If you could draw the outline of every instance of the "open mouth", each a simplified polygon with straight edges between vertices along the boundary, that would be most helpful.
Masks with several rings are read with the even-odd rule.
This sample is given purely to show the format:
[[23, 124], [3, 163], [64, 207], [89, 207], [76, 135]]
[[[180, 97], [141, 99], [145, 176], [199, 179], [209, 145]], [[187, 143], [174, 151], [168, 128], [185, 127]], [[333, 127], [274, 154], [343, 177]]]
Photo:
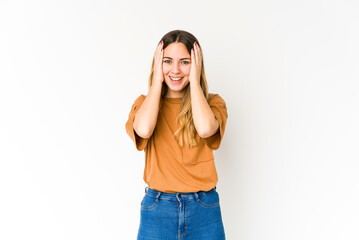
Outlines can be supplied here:
[[182, 82], [183, 78], [183, 77], [178, 78], [172, 77], [169, 76], [170, 80], [171, 78], [171, 83], [174, 84], [180, 84]]
[[179, 81], [183, 79], [183, 77], [179, 77], [177, 78], [169, 76], [170, 79], [174, 81]]

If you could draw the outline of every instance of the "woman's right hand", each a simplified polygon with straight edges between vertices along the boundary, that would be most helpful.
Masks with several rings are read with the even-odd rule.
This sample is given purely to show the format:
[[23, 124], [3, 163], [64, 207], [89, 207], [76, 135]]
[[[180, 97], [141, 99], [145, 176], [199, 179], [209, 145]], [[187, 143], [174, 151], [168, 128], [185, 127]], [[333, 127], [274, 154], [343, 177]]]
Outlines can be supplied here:
[[164, 77], [162, 68], [163, 56], [163, 41], [161, 41], [158, 45], [155, 51], [154, 62], [154, 69], [153, 80], [154, 82], [158, 82], [162, 85], [163, 80], [164, 82]]

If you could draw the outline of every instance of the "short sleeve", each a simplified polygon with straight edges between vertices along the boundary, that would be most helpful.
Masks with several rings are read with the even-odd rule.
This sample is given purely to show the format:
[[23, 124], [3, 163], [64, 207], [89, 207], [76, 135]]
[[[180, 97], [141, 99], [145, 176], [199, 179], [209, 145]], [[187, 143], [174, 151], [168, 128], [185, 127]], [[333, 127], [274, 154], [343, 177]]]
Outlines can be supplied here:
[[214, 150], [218, 149], [221, 143], [224, 134], [228, 116], [226, 104], [222, 97], [221, 98], [218, 94], [214, 94], [209, 100], [209, 105], [213, 113], [219, 124], [219, 128], [217, 132], [213, 135], [204, 139], [204, 140], [208, 147]]
[[148, 138], [143, 138], [141, 137], [134, 131], [133, 124], [135, 117], [135, 115], [138, 110], [142, 104], [145, 99], [145, 97], [144, 95], [140, 95], [134, 102], [131, 108], [131, 110], [129, 114], [128, 119], [125, 126], [127, 134], [128, 134], [134, 143], [138, 151], [140, 151], [144, 150], [150, 137]]

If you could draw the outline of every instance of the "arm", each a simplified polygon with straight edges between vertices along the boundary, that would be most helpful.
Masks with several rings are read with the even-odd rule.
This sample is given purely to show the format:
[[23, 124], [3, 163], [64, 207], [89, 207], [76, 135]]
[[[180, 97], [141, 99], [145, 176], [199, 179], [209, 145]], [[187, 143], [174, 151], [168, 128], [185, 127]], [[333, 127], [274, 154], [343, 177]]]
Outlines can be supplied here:
[[154, 67], [153, 80], [147, 96], [141, 106], [136, 113], [133, 124], [133, 128], [137, 135], [143, 138], [149, 138], [153, 132], [157, 122], [157, 118], [159, 110], [159, 104], [162, 90], [162, 86], [164, 79], [162, 67], [163, 55], [163, 41], [161, 41], [156, 48], [154, 59]]
[[202, 138], [206, 138], [211, 136], [215, 134], [218, 130], [219, 124], [212, 111], [206, 99], [200, 86], [199, 81], [192, 81], [190, 86], [191, 94], [192, 112], [194, 124], [199, 136]]
[[194, 42], [191, 52], [191, 68], [189, 78], [191, 95], [192, 113], [194, 124], [198, 134], [202, 138], [206, 138], [211, 136], [215, 134], [218, 130], [219, 124], [212, 111], [204, 95], [200, 85], [200, 79], [202, 64], [202, 53], [200, 48], [198, 44]]
[[138, 136], [145, 138], [149, 138], [152, 134], [157, 122], [157, 118], [159, 110], [159, 103], [161, 95], [162, 86], [162, 82], [154, 81], [144, 101], [141, 106], [138, 110], [135, 116], [133, 127]]

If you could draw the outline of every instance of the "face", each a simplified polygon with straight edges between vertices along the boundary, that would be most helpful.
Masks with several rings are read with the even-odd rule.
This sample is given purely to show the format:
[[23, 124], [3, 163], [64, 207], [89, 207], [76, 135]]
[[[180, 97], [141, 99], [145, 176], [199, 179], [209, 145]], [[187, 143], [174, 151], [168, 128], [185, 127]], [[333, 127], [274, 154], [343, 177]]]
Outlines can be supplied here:
[[183, 43], [177, 43], [172, 43], [167, 46], [164, 50], [163, 61], [162, 67], [165, 81], [168, 87], [168, 90], [166, 94], [166, 97], [174, 98], [178, 98], [183, 97], [184, 93], [184, 89], [189, 83], [189, 77], [191, 65], [191, 58], [190, 53], [188, 53], [187, 49]]

